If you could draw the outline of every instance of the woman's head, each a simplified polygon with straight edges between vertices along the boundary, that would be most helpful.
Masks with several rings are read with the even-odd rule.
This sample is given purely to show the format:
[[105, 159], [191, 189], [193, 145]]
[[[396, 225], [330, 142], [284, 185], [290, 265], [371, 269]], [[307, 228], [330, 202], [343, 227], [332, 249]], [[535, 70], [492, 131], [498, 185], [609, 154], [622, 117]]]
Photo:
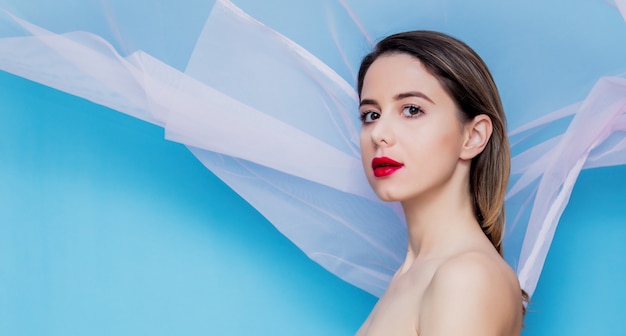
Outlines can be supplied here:
[[364, 81], [373, 63], [388, 56], [399, 55], [407, 55], [419, 61], [425, 71], [434, 77], [455, 105], [456, 115], [461, 125], [485, 116], [490, 120], [490, 137], [481, 152], [474, 156], [471, 160], [469, 175], [469, 189], [474, 208], [475, 215], [483, 230], [500, 253], [504, 222], [504, 198], [510, 170], [510, 155], [508, 141], [506, 135], [506, 121], [498, 91], [490, 73], [481, 58], [464, 43], [445, 34], [429, 31], [412, 31], [389, 36], [377, 44], [374, 50], [363, 59], [358, 76], [358, 89], [359, 97], [363, 98]]

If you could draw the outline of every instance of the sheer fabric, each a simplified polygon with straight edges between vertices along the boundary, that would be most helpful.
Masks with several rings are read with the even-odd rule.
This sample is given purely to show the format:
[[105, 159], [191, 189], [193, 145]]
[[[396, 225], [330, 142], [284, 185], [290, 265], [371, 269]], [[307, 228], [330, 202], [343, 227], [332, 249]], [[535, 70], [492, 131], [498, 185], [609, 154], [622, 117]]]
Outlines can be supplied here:
[[[165, 30], [148, 14], [167, 11], [114, 1], [87, 1], [77, 14], [58, 3], [50, 13], [35, 10], [27, 4], [0, 0], [0, 69], [47, 85], [163, 127], [167, 139], [184, 144], [209, 169], [230, 186], [316, 262], [343, 279], [377, 296], [382, 294], [389, 280], [403, 259], [406, 249], [406, 228], [398, 204], [382, 202], [370, 191], [359, 158], [357, 100], [353, 84], [358, 62], [377, 39], [394, 32], [411, 29], [436, 29], [453, 33], [461, 29], [448, 21], [468, 10], [461, 0], [432, 5], [400, 0], [392, 7], [345, 0], [300, 3], [308, 13], [316, 14], [315, 27], [303, 27], [286, 19], [271, 19], [273, 26], [283, 27], [283, 32], [270, 28], [228, 0], [217, 0], [212, 7], [197, 3], [171, 15], [180, 20], [172, 38], [137, 38], [138, 25], [153, 33]], [[504, 242], [507, 261], [516, 269], [522, 286], [532, 295], [557, 225], [581, 169], [626, 164], [626, 80], [617, 73], [588, 73], [579, 85], [565, 84], [567, 91], [588, 92], [582, 100], [569, 100], [565, 106], [543, 114], [516, 110], [509, 114], [513, 155], [511, 184], [507, 196], [507, 231]], [[515, 42], [534, 37], [533, 30], [506, 37], [477, 28], [463, 39], [478, 44], [499, 83], [501, 77], [510, 87], [500, 84], [506, 106], [517, 103], [507, 92], [516, 89], [515, 79], [507, 79], [505, 70], [513, 65], [525, 72], [524, 64], [516, 64], [505, 55], [515, 53]], [[478, 19], [497, 23], [503, 16], [530, 10], [518, 2], [499, 9], [495, 2], [479, 1], [472, 8]], [[626, 6], [620, 0], [614, 4], [600, 2], [594, 5], [615, 23]], [[507, 40], [513, 46], [507, 53], [481, 40], [482, 35]], [[251, 12], [262, 11], [264, 4], [247, 4]], [[146, 19], [131, 15], [141, 9]], [[283, 8], [284, 17], [289, 17], [291, 8]], [[619, 64], [610, 70], [626, 68], [626, 64]], [[540, 69], [550, 77], [552, 69]]]

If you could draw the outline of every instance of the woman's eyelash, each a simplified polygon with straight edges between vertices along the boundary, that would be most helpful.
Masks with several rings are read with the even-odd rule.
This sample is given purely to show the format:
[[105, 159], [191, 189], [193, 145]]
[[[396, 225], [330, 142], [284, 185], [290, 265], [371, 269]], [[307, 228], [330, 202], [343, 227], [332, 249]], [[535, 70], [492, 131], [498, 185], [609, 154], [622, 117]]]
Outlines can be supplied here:
[[367, 123], [372, 121], [375, 119], [377, 119], [378, 113], [373, 111], [365, 111], [360, 114], [360, 119], [362, 123]]
[[[401, 112], [405, 117], [410, 118], [418, 117], [420, 115], [424, 113], [423, 109], [417, 105], [407, 105], [401, 108]], [[379, 118], [380, 114], [377, 112], [369, 110], [371, 111], [365, 111], [360, 113], [360, 117], [359, 118], [362, 123], [368, 123], [373, 121]]]
[[410, 118], [415, 117], [423, 113], [423, 109], [419, 106], [415, 105], [407, 105], [402, 108], [402, 112], [404, 116]]

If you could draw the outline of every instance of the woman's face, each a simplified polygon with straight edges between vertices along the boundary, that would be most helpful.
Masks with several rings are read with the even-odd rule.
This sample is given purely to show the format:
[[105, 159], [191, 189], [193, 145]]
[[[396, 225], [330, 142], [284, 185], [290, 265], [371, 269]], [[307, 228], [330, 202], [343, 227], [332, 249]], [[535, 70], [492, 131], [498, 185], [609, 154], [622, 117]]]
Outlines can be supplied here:
[[391, 54], [382, 56], [375, 60], [364, 77], [361, 95], [360, 111], [363, 122], [360, 137], [360, 142], [363, 165], [369, 182], [376, 193], [383, 201], [405, 201], [432, 194], [449, 183], [459, 161], [464, 139], [464, 127], [458, 117], [456, 104], [443, 88], [435, 77], [428, 73], [419, 60], [407, 54]]

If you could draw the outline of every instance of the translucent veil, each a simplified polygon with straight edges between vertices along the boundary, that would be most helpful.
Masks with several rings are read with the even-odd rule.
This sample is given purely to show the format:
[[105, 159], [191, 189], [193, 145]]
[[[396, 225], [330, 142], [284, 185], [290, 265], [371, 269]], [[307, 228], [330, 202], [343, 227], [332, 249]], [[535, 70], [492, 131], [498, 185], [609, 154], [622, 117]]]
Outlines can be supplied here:
[[[298, 4], [316, 18], [312, 27], [289, 21], [290, 8], [282, 9], [284, 18], [273, 21], [273, 29], [227, 0], [217, 0], [213, 6], [199, 5], [172, 14], [177, 20], [188, 20], [175, 30], [176, 38], [190, 43], [167, 46], [168, 38], [138, 37], [137, 26], [162, 31], [149, 9], [118, 1], [93, 1], [78, 14], [95, 16], [89, 24], [77, 19], [74, 12], [37, 11], [7, 0], [0, 1], [0, 69], [69, 93], [163, 127], [167, 139], [184, 144], [207, 167], [259, 211], [308, 256], [339, 277], [375, 295], [381, 295], [406, 252], [406, 229], [398, 204], [382, 203], [371, 191], [365, 179], [359, 158], [357, 104], [353, 75], [358, 62], [378, 37], [408, 29], [433, 29], [455, 31], [448, 20], [466, 11], [462, 1], [437, 5], [398, 0], [393, 7], [346, 0], [306, 2]], [[512, 181], [507, 196], [507, 232], [504, 243], [507, 261], [516, 269], [523, 288], [533, 293], [559, 219], [581, 169], [626, 164], [626, 80], [616, 73], [595, 75], [582, 101], [570, 101], [562, 108], [517, 118], [517, 125], [510, 131], [513, 153]], [[502, 18], [479, 9], [495, 7], [495, 2], [478, 2], [477, 18], [494, 21]], [[623, 3], [596, 3], [615, 22]], [[510, 64], [503, 60], [489, 63], [498, 81]], [[480, 28], [466, 38], [489, 51], [489, 43], [480, 42]], [[247, 5], [264, 17], [263, 5]], [[409, 13], [395, 21], [398, 13]], [[512, 5], [510, 11], [524, 11]], [[587, 88], [588, 81], [575, 88]], [[526, 38], [533, 31], [518, 35]]]

